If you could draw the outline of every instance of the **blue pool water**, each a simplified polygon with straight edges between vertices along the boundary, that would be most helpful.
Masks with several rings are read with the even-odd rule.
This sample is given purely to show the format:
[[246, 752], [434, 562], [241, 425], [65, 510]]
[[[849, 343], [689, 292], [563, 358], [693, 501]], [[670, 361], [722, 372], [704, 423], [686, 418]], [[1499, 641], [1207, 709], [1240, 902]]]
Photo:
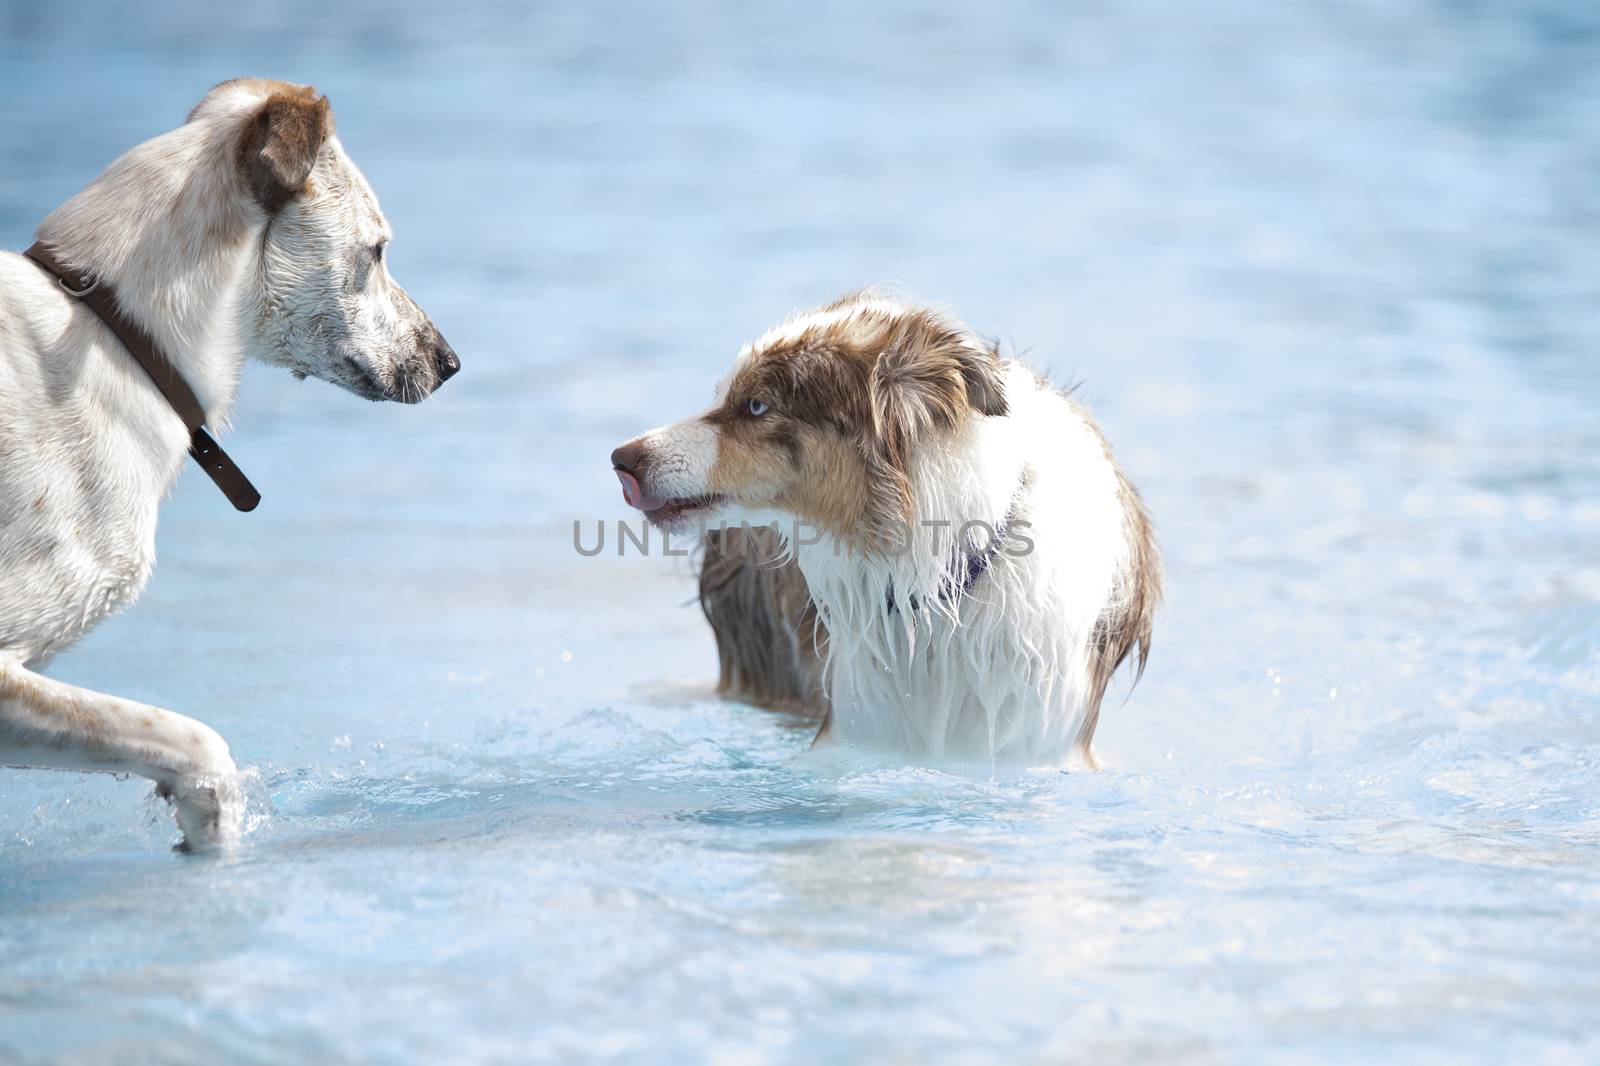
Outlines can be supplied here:
[[[259, 367], [248, 372], [230, 449], [266, 495], [246, 518], [190, 470], [162, 517], [159, 570], [143, 601], [52, 666], [56, 676], [193, 713], [220, 729], [251, 776], [251, 833], [227, 857], [175, 857], [171, 822], [141, 781], [27, 771], [0, 774], [0, 1057], [10, 1061], [746, 1062], [1596, 1061], [1600, 1040], [1600, 11], [1576, 3], [1118, 4], [484, 4], [90, 5], [0, 2], [0, 246], [25, 246], [38, 219], [128, 145], [172, 126], [213, 81], [248, 72], [314, 82], [331, 95], [345, 144], [374, 182], [396, 231], [393, 268], [462, 353], [465, 371], [423, 407], [381, 407]], [[1033, 772], [991, 781], [809, 748], [804, 728], [706, 695], [715, 660], [679, 561], [575, 554], [570, 523], [624, 517], [606, 456], [617, 441], [698, 406], [739, 344], [788, 311], [871, 280], [895, 280], [1079, 381], [1151, 504], [1167, 556], [1170, 597], [1144, 683], [1103, 715], [1100, 773]]]

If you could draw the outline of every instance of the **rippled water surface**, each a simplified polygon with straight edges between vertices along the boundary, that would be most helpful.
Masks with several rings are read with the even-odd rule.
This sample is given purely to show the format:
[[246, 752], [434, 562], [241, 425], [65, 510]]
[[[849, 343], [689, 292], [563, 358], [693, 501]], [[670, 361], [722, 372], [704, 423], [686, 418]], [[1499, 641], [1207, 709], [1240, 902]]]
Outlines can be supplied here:
[[[332, 96], [345, 144], [374, 182], [396, 231], [392, 267], [462, 353], [465, 371], [423, 407], [382, 407], [252, 367], [229, 448], [266, 495], [245, 518], [191, 470], [164, 513], [157, 576], [140, 604], [52, 665], [56, 676], [190, 712], [218, 727], [252, 776], [252, 833], [222, 859], [173, 856], [174, 828], [140, 781], [35, 772], [0, 775], [0, 1057], [13, 1061], [1160, 1061], [1595, 1061], [1600, 1045], [1600, 15], [1576, 3], [804, 5], [438, 5], [401, 1], [358, 5], [0, 4], [0, 245], [25, 246], [38, 219], [125, 147], [174, 125], [211, 82], [246, 72], [313, 81]], [[574, 554], [570, 522], [623, 517], [606, 453], [627, 435], [697, 407], [739, 344], [789, 310], [869, 280], [895, 280], [1025, 351], [1062, 381], [1079, 380], [1157, 516], [1171, 591], [1146, 680], [1103, 716], [1100, 772], [1034, 772], [993, 780], [809, 750], [803, 727], [706, 696], [715, 661], [681, 562]]]

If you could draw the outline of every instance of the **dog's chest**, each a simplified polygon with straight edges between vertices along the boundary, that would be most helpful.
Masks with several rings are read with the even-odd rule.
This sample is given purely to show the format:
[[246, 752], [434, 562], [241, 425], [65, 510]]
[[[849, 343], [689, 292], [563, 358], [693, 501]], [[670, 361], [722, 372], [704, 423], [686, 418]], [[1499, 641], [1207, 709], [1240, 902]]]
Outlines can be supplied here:
[[920, 758], [964, 762], [1042, 765], [1062, 763], [1069, 757], [1085, 696], [1070, 640], [1041, 640], [995, 618], [974, 618], [971, 611], [962, 624], [924, 612], [914, 633], [890, 620], [883, 627], [863, 626], [841, 639], [842, 625], [830, 628], [832, 729], [841, 739], [872, 749], [899, 751]]
[[39, 507], [36, 522], [8, 522], [0, 539], [8, 565], [0, 581], [0, 646], [26, 649], [33, 659], [44, 659], [66, 648], [104, 618], [130, 605], [144, 589], [154, 567], [154, 517], [139, 512], [154, 509], [132, 506], [118, 513], [101, 514], [99, 506], [62, 512]]
[[182, 455], [167, 456], [103, 424], [99, 436], [86, 441], [86, 419], [69, 419], [54, 424], [55, 433], [14, 434], [0, 430], [0, 445], [20, 447], [24, 438], [34, 451], [26, 463], [0, 464], [0, 575], [0, 648], [24, 650], [32, 660], [43, 660], [70, 645], [104, 618], [130, 605], [144, 589], [155, 564], [155, 533], [159, 501]]

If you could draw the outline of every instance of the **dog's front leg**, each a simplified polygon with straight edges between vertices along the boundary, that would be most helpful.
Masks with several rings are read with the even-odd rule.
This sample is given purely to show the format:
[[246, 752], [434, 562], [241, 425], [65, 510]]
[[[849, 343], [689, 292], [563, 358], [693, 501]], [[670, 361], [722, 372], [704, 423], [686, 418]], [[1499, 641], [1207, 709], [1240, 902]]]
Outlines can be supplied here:
[[156, 782], [157, 792], [172, 803], [187, 849], [205, 849], [237, 839], [243, 805], [236, 769], [224, 739], [201, 722], [159, 708], [69, 685], [32, 672], [16, 662], [0, 658], [0, 763], [18, 766], [139, 774]]

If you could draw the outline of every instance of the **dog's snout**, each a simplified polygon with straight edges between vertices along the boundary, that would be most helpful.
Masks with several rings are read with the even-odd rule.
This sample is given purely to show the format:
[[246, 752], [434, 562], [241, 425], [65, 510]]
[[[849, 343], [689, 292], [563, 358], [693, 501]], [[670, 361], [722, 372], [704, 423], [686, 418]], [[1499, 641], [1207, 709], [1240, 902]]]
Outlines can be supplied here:
[[460, 363], [456, 353], [435, 328], [433, 332], [432, 344], [434, 364], [438, 374], [438, 378], [440, 385], [459, 371]]
[[634, 440], [620, 446], [611, 453], [611, 461], [614, 469], [627, 473], [635, 477], [639, 476], [644, 454], [644, 447], [638, 440]]
[[611, 455], [613, 468], [621, 485], [625, 502], [631, 506], [643, 510], [648, 510], [655, 505], [643, 485], [645, 454], [645, 447], [638, 438], [615, 449]]

